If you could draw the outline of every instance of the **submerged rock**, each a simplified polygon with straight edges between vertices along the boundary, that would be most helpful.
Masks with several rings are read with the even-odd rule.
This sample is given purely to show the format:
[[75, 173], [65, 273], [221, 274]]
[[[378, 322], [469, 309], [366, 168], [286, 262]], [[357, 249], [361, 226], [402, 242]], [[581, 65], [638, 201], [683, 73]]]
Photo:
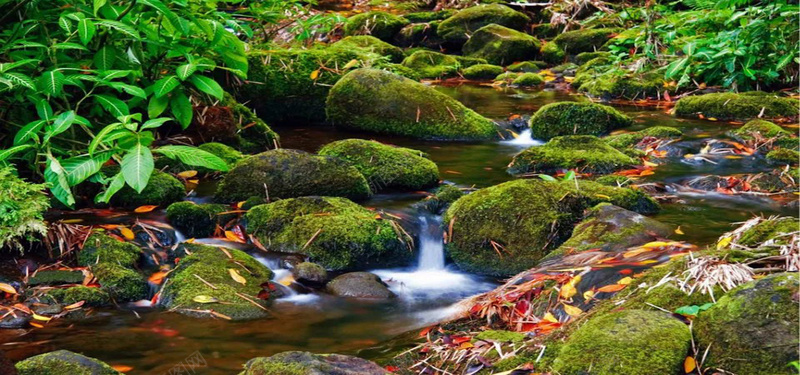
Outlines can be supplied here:
[[[113, 205], [128, 208], [134, 208], [145, 205], [154, 205], [165, 206], [184, 198], [186, 193], [184, 185], [176, 178], [166, 173], [154, 169], [146, 186], [140, 193], [129, 186], [127, 184], [112, 197], [111, 202]], [[109, 171], [111, 175], [116, 174], [120, 168], [114, 167], [112, 168], [104, 168], [104, 171]]]
[[286, 149], [276, 149], [252, 156], [237, 164], [224, 178], [218, 186], [215, 198], [221, 202], [233, 202], [242, 201], [254, 196], [267, 196], [271, 199], [315, 195], [341, 196], [356, 200], [366, 199], [372, 194], [364, 176], [355, 168], [338, 159], [310, 154], [303, 151]]
[[373, 141], [358, 139], [348, 139], [333, 142], [326, 145], [319, 151], [319, 155], [334, 157], [344, 160], [363, 174], [374, 191], [394, 188], [416, 190], [435, 185], [438, 181], [438, 167], [422, 151], [388, 145]]
[[230, 207], [222, 204], [199, 204], [189, 201], [172, 203], [166, 210], [167, 219], [172, 226], [180, 231], [186, 236], [192, 238], [200, 238], [209, 237], [214, 234], [217, 224], [221, 226], [237, 216], [234, 214], [223, 214], [228, 211], [232, 211]]
[[383, 41], [373, 36], [365, 35], [360, 35], [358, 36], [349, 36], [342, 39], [331, 45], [331, 48], [336, 48], [344, 50], [353, 49], [361, 50], [367, 53], [377, 54], [376, 55], [389, 57], [391, 62], [400, 63], [405, 57], [405, 53], [399, 48]]
[[332, 270], [349, 270], [404, 265], [411, 261], [413, 254], [406, 245], [405, 240], [392, 224], [391, 220], [382, 218], [373, 211], [368, 210], [346, 199], [330, 197], [303, 197], [292, 199], [286, 199], [264, 205], [253, 207], [246, 215], [248, 233], [253, 235], [264, 244], [271, 244], [271, 249], [276, 251], [305, 254], [312, 261]]
[[534, 114], [529, 122], [533, 137], [537, 139], [548, 140], [554, 137], [564, 135], [593, 135], [598, 136], [607, 134], [612, 130], [629, 126], [633, 124], [632, 119], [611, 107], [593, 103], [560, 102], [545, 105]]
[[461, 69], [480, 64], [486, 64], [487, 60], [453, 55], [448, 55], [437, 52], [423, 50], [414, 52], [403, 60], [402, 65], [414, 71], [421, 78], [442, 78], [455, 75]]
[[759, 117], [768, 118], [793, 117], [797, 116], [798, 100], [769, 93], [757, 92], [731, 93], [714, 93], [702, 95], [682, 97], [675, 105], [675, 114], [680, 117], [695, 117], [701, 114], [706, 118], [715, 118], [719, 120], [747, 120]]
[[80, 284], [84, 278], [84, 273], [78, 270], [74, 271], [68, 270], [46, 270], [42, 271], [38, 271], [29, 277], [27, 285], [31, 286], [42, 285]]
[[564, 169], [574, 169], [581, 173], [602, 174], [612, 173], [617, 170], [626, 169], [638, 164], [636, 160], [612, 147], [599, 138], [589, 135], [584, 136], [562, 136], [553, 138], [544, 145], [531, 147], [515, 155], [508, 167], [508, 172], [515, 175], [537, 173], [553, 174]]
[[546, 67], [547, 63], [540, 61], [525, 61], [521, 62], [517, 62], [507, 66], [507, 70], [510, 72], [521, 72], [525, 73], [529, 72], [534, 73]]
[[338, 126], [374, 132], [407, 136], [426, 139], [471, 140], [493, 139], [497, 136], [495, 124], [490, 120], [476, 113], [456, 100], [425, 85], [386, 71], [371, 69], [359, 69], [348, 74], [332, 88], [327, 101], [327, 117]]
[[370, 299], [381, 299], [394, 298], [396, 295], [388, 289], [388, 287], [377, 275], [367, 272], [354, 272], [341, 275], [335, 278], [326, 285], [326, 290], [332, 294], [337, 296]]
[[794, 373], [788, 364], [798, 360], [798, 346], [800, 342], [796, 331], [799, 323], [797, 293], [800, 286], [797, 273], [780, 273], [747, 283], [725, 294], [716, 304], [706, 311], [699, 314], [694, 324], [694, 333], [700, 349], [710, 347], [705, 365], [711, 368], [720, 368], [733, 373], [760, 375]]
[[245, 370], [238, 375], [321, 375], [325, 374], [348, 375], [385, 375], [386, 371], [375, 363], [360, 358], [336, 354], [315, 354], [295, 351], [279, 353], [269, 357], [260, 357], [252, 359], [244, 365]]
[[503, 68], [500, 66], [488, 64], [477, 64], [479, 65], [474, 65], [463, 70], [462, 73], [463, 77], [469, 79], [481, 80], [482, 79], [493, 79], [498, 75], [503, 73]]
[[107, 262], [109, 263], [100, 263], [91, 267], [92, 272], [103, 290], [107, 292], [116, 302], [129, 302], [147, 298], [148, 294], [148, 286], [144, 277], [135, 270], [127, 268], [115, 263]]
[[530, 60], [539, 55], [540, 44], [539, 40], [532, 36], [506, 27], [495, 24], [490, 24], [479, 29], [473, 34], [463, 47], [463, 51], [466, 55], [477, 58], [481, 58], [492, 64], [503, 65], [518, 61]]
[[109, 294], [102, 288], [90, 287], [80, 285], [67, 288], [57, 288], [51, 289], [46, 292], [45, 296], [52, 298], [56, 302], [61, 304], [68, 305], [84, 301], [85, 306], [97, 307], [109, 305], [111, 301]]
[[349, 17], [345, 23], [344, 28], [344, 33], [349, 36], [356, 35], [370, 35], [388, 43], [409, 21], [403, 17], [380, 11], [372, 11]]
[[538, 74], [534, 73], [523, 73], [518, 76], [512, 81], [512, 85], [523, 87], [538, 86], [544, 83], [544, 78]]
[[677, 374], [682, 371], [683, 364], [691, 345], [691, 334], [688, 326], [667, 314], [659, 312], [636, 310], [625, 310], [598, 316], [592, 319], [572, 333], [560, 350], [553, 364], [554, 372], [565, 375], [579, 375], [588, 373], [601, 375]]
[[82, 375], [123, 375], [110, 366], [96, 359], [88, 357], [66, 350], [59, 350], [34, 356], [21, 361], [16, 364], [16, 369], [19, 375], [54, 375], [59, 374]]
[[443, 21], [438, 27], [438, 34], [446, 41], [451, 44], [458, 45], [462, 45], [467, 42], [470, 36], [479, 29], [490, 24], [495, 24], [516, 30], [522, 30], [530, 20], [529, 17], [506, 6], [498, 4], [490, 4], [486, 5], [480, 5], [462, 10], [451, 17]]

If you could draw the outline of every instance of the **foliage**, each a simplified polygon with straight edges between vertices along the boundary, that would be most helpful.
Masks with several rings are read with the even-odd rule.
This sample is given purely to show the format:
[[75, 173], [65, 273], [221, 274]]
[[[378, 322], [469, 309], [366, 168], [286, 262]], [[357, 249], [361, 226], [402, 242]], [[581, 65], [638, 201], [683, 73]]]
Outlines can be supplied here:
[[35, 234], [42, 235], [46, 233], [46, 227], [43, 221], [43, 211], [47, 209], [49, 205], [47, 197], [42, 193], [43, 185], [30, 184], [13, 175], [11, 168], [0, 168], [0, 189], [3, 193], [0, 197], [0, 249], [9, 246], [22, 250], [23, 248], [19, 241], [30, 237]]

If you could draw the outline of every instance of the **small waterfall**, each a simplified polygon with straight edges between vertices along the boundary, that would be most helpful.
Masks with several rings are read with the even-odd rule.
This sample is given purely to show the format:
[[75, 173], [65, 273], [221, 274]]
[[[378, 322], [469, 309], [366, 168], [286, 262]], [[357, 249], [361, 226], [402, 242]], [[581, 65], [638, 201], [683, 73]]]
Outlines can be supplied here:
[[538, 146], [544, 144], [544, 142], [537, 140], [532, 138], [532, 133], [530, 129], [525, 129], [515, 138], [511, 140], [503, 141], [501, 143], [509, 145], [518, 146], [522, 146], [526, 147], [531, 146]]
[[420, 218], [421, 225], [420, 238], [420, 251], [418, 265], [418, 270], [440, 270], [445, 268], [445, 259], [443, 245], [443, 231], [441, 227], [441, 216], [432, 217], [424, 216]]

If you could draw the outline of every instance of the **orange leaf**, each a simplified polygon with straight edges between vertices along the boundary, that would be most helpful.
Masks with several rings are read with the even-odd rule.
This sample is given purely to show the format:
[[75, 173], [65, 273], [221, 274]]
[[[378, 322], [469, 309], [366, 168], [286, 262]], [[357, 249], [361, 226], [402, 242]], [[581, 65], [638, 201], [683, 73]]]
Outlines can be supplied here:
[[196, 176], [199, 173], [195, 170], [186, 170], [188, 171], [184, 171], [177, 174], [178, 176], [183, 178], [186, 179]]
[[314, 71], [310, 74], [310, 79], [315, 80], [319, 77], [320, 71], [319, 69]]
[[677, 228], [676, 228], [674, 232], [677, 234], [682, 235], [685, 233], [682, 231], [680, 226]]
[[85, 300], [84, 302], [83, 300], [66, 306], [63, 308], [66, 310], [73, 310], [79, 308], [85, 304]]
[[686, 374], [690, 373], [696, 369], [696, 362], [694, 358], [690, 356], [687, 356], [684, 362], [684, 369]]
[[136, 213], [145, 213], [153, 211], [153, 210], [159, 206], [155, 205], [144, 205], [139, 207], [138, 207], [133, 211]]
[[120, 227], [119, 230], [120, 234], [127, 240], [133, 240], [135, 237], [134, 232], [130, 229], [126, 227]]
[[241, 243], [246, 243], [246, 241], [242, 238], [232, 231], [225, 231], [225, 235], [228, 240]]
[[133, 370], [133, 367], [124, 365], [112, 365], [111, 367], [115, 370], [119, 372], [125, 373], [130, 371]]
[[5, 283], [0, 283], [0, 291], [11, 294], [18, 294], [15, 288], [9, 284]]
[[233, 280], [243, 285], [246, 285], [246, 279], [239, 274], [237, 270], [230, 268], [232, 269], [228, 269], [230, 275]]
[[466, 349], [473, 348], [474, 346], [472, 343], [468, 342], [464, 342], [459, 345], [459, 349]]
[[148, 281], [152, 282], [153, 284], [160, 285], [167, 274], [166, 272], [162, 271], [158, 271], [154, 273], [148, 278]]
[[610, 293], [619, 291], [625, 288], [626, 286], [627, 285], [619, 284], [610, 284], [612, 285], [607, 285], [598, 289], [597, 288], [597, 292], [606, 292]]

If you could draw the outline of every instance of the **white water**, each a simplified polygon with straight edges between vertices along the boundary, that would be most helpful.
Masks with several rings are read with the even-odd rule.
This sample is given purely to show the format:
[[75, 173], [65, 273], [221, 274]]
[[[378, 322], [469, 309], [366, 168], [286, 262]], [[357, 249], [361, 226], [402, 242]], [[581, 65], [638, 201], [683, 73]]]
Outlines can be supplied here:
[[420, 252], [418, 264], [418, 270], [440, 270], [445, 268], [445, 259], [442, 240], [443, 236], [441, 226], [441, 218], [438, 216], [429, 221], [428, 217], [423, 216], [420, 220], [421, 222], [420, 245]]
[[511, 140], [501, 141], [502, 144], [524, 147], [537, 146], [544, 144], [544, 142], [532, 138], [532, 134], [530, 129], [525, 129], [515, 138]]

